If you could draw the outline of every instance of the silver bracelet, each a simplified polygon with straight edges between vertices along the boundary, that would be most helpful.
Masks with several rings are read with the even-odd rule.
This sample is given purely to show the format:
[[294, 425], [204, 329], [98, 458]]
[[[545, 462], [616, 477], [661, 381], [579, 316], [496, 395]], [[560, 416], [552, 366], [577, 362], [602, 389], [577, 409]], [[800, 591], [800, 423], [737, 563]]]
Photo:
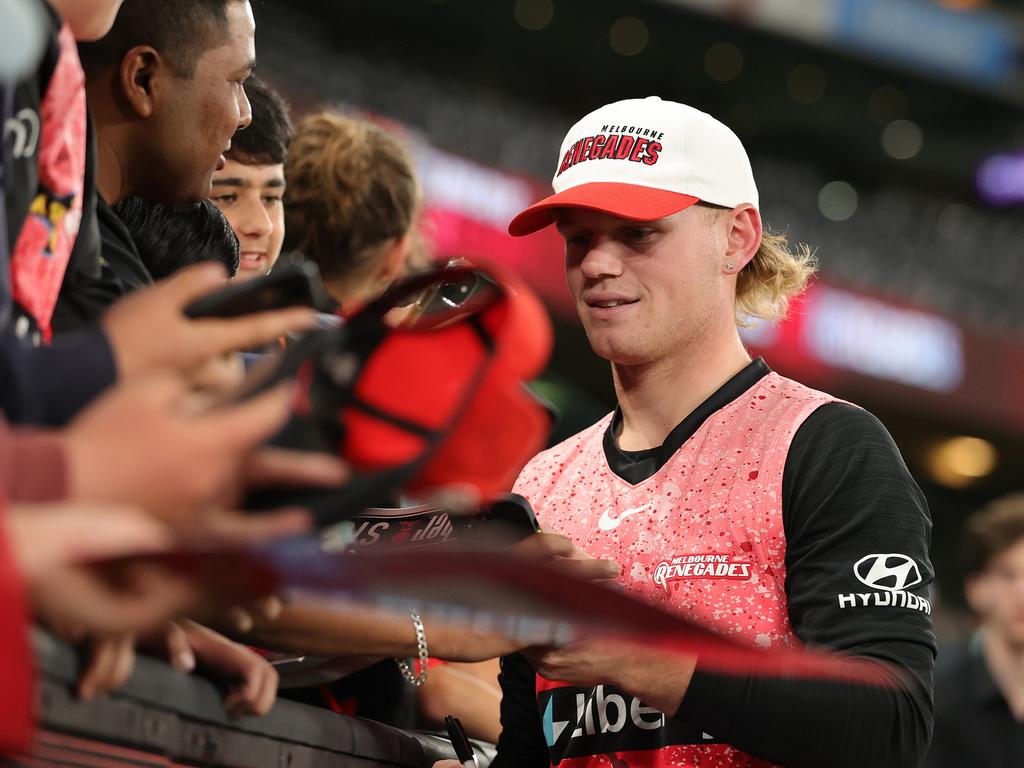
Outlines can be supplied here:
[[428, 672], [428, 649], [423, 622], [416, 610], [411, 610], [409, 614], [415, 629], [418, 653], [419, 671], [417, 675], [413, 673], [412, 667], [406, 658], [395, 658], [400, 671], [407, 682], [416, 688], [426, 683]]

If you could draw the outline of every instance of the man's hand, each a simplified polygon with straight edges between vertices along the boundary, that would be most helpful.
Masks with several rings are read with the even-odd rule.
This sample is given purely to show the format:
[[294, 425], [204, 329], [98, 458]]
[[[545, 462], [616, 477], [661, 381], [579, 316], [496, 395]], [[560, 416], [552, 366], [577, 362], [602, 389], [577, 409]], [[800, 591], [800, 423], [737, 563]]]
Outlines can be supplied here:
[[639, 698], [648, 705], [670, 715], [677, 711], [688, 687], [696, 664], [696, 657], [638, 647], [634, 645], [605, 639], [581, 641], [560, 647], [547, 646], [529, 648], [523, 652], [537, 673], [550, 680], [586, 687], [604, 684], [611, 684]]
[[127, 564], [113, 572], [84, 567], [54, 568], [30, 582], [30, 595], [36, 616], [48, 627], [73, 627], [74, 639], [130, 633], [148, 630], [173, 617], [182, 615], [201, 598], [202, 591], [199, 585], [161, 566], [140, 562]]
[[567, 574], [589, 580], [604, 580], [613, 579], [619, 576], [621, 569], [616, 561], [596, 559], [576, 547], [570, 539], [559, 534], [543, 532], [531, 535], [510, 549], [511, 553], [528, 560], [539, 561], [558, 568]]
[[175, 539], [168, 527], [143, 510], [133, 507], [104, 504], [62, 502], [41, 504], [14, 504], [7, 516], [8, 539], [21, 572], [28, 581], [50, 573], [51, 569], [114, 557], [162, 552], [172, 548]]
[[132, 294], [113, 305], [100, 321], [110, 341], [120, 378], [128, 379], [139, 375], [167, 369], [183, 372], [192, 371], [210, 359], [229, 352], [251, 349], [267, 344], [288, 333], [309, 330], [314, 326], [315, 314], [311, 309], [295, 308], [254, 314], [232, 319], [189, 319], [184, 313], [185, 308], [196, 299], [223, 286], [227, 280], [223, 265], [207, 262], [189, 267], [173, 277]]
[[224, 703], [226, 711], [234, 718], [250, 715], [262, 716], [270, 711], [276, 698], [278, 683], [278, 672], [269, 662], [244, 646], [234, 642], [210, 629], [188, 620], [183, 620], [170, 625], [165, 632], [163, 638], [168, 656], [173, 666], [183, 672], [190, 672], [198, 666], [217, 678], [232, 684]]
[[[261, 455], [257, 448], [283, 424], [289, 411], [290, 390], [284, 385], [238, 405], [223, 406], [196, 413], [185, 382], [178, 376], [162, 374], [117, 387], [83, 412], [66, 430], [64, 437], [68, 457], [71, 497], [78, 501], [120, 503], [140, 507], [173, 524], [196, 515], [204, 505], [231, 500], [247, 483], [246, 476], [266, 477], [268, 464], [284, 475], [280, 450]], [[304, 467], [297, 468], [298, 460], [288, 454], [287, 471], [306, 480], [341, 483], [346, 474], [337, 460], [324, 456], [308, 458]]]

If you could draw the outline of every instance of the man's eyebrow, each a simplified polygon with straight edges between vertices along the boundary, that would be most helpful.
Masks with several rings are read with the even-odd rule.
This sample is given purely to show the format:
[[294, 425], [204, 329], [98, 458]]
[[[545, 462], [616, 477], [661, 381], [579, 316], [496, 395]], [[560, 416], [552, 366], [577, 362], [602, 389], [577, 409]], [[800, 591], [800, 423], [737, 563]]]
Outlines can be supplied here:
[[264, 183], [263, 187], [274, 188], [283, 188], [287, 185], [283, 178], [275, 178], [269, 180]]
[[244, 187], [251, 186], [248, 180], [241, 178], [232, 177], [230, 178], [214, 179], [212, 183], [215, 186], [233, 186]]

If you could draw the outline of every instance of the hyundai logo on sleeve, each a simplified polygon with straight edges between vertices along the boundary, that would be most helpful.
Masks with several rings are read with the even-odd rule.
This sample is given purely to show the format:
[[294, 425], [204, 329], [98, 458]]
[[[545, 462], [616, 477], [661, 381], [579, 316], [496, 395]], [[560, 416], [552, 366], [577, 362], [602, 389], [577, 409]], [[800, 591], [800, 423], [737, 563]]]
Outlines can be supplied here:
[[889, 553], [868, 555], [855, 562], [854, 573], [859, 581], [871, 588], [893, 592], [906, 590], [923, 582], [919, 567], [913, 559], [903, 554]]
[[909, 609], [931, 615], [930, 600], [907, 590], [923, 583], [923, 578], [918, 564], [909, 556], [897, 553], [868, 554], [854, 563], [853, 570], [856, 579], [874, 591], [842, 593], [837, 595], [839, 609], [860, 609], [882, 607]]

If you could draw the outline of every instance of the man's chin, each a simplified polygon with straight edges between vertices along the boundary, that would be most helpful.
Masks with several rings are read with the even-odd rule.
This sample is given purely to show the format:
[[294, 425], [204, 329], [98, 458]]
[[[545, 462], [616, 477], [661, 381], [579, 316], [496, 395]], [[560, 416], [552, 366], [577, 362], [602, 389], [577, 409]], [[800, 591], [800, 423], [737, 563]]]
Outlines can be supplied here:
[[649, 355], [645, 354], [643, 350], [638, 349], [635, 343], [619, 339], [607, 339], [596, 336], [590, 338], [591, 348], [596, 355], [615, 365], [630, 366], [642, 365], [650, 362]]

